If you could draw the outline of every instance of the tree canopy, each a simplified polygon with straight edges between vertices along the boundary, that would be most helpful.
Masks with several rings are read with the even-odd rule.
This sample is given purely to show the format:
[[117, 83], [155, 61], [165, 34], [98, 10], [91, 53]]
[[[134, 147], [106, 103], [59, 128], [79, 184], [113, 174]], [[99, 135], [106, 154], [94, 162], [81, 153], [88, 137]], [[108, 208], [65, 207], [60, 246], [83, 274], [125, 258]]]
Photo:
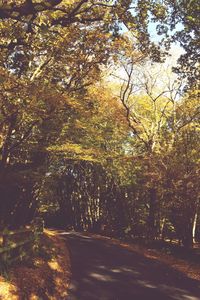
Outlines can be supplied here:
[[[187, 245], [191, 245], [199, 230], [199, 190], [198, 186], [199, 166], [199, 121], [198, 80], [198, 6], [196, 1], [162, 1], [147, 0], [129, 1], [60, 0], [44, 1], [23, 0], [15, 1], [0, 1], [0, 46], [1, 50], [0, 63], [0, 200], [1, 227], [17, 227], [28, 223], [38, 214], [43, 216], [49, 225], [70, 226], [77, 229], [94, 230], [100, 231], [106, 229], [108, 233], [120, 236], [144, 236], [151, 239], [173, 235]], [[171, 69], [167, 70], [162, 59], [169, 54], [169, 43], [179, 42], [186, 52], [180, 57], [178, 66], [172, 66], [179, 74], [179, 78], [174, 76]], [[152, 39], [149, 31], [153, 22], [157, 25], [157, 31], [164, 39], [160, 45]]]

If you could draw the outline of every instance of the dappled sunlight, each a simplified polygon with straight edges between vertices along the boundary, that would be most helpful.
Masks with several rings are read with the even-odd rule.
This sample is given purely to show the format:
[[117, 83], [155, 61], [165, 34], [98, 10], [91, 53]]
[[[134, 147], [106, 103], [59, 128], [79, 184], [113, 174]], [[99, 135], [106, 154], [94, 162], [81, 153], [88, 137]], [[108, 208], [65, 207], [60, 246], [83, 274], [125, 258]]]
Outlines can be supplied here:
[[[63, 276], [58, 276], [60, 275], [56, 276], [54, 279], [54, 282], [55, 284], [58, 297], [61, 296], [59, 297], [65, 298], [67, 296], [68, 292], [68, 283], [66, 282], [64, 282], [64, 280]], [[56, 298], [55, 300], [57, 300]]]
[[3, 300], [19, 300], [17, 287], [15, 285], [10, 283], [11, 282], [6, 282], [1, 276], [0, 278], [0, 299]]
[[159, 289], [170, 295], [172, 295], [172, 298], [176, 300], [199, 300], [200, 298], [198, 297], [193, 296], [189, 295], [188, 291], [184, 289], [181, 289], [176, 287], [170, 286], [163, 284], [161, 285], [159, 285], [158, 288]]
[[99, 269], [106, 269], [106, 266], [102, 265], [98, 266]]
[[185, 297], [182, 299], [187, 300], [199, 300], [199, 298], [191, 296], [186, 295], [182, 296]]
[[62, 272], [62, 268], [59, 264], [58, 261], [56, 261], [55, 259], [49, 262], [48, 263], [49, 267], [53, 270], [57, 271], [58, 272]]
[[142, 280], [137, 280], [137, 283], [142, 286], [148, 288], [157, 288], [157, 286], [151, 284], [150, 282]]
[[42, 239], [42, 247], [37, 256], [32, 258], [32, 260], [22, 265], [13, 267], [11, 271], [11, 280], [12, 284], [9, 282], [0, 282], [0, 300], [31, 300], [48, 299], [55, 300], [66, 299], [69, 282], [70, 272], [70, 263], [68, 251], [62, 239], [57, 236], [56, 232], [50, 231], [45, 231], [45, 234]]
[[121, 273], [121, 270], [119, 269], [111, 269], [110, 271], [114, 273]]
[[[93, 238], [107, 242], [106, 243], [106, 247], [110, 247], [112, 245], [119, 246], [117, 247], [123, 248], [131, 252], [136, 253], [145, 257], [151, 260], [154, 260], [158, 262], [166, 264], [166, 265], [171, 267], [175, 270], [182, 272], [182, 273], [187, 275], [190, 279], [200, 280], [200, 276], [199, 265], [197, 264], [192, 264], [189, 262], [178, 257], [179, 256], [175, 257], [167, 254], [163, 252], [163, 253], [156, 249], [150, 249], [141, 244], [133, 242], [131, 243], [127, 243], [123, 242], [118, 239], [108, 237], [96, 234], [91, 235], [91, 239], [93, 235]], [[142, 261], [141, 264], [142, 266]]]
[[139, 275], [142, 274], [137, 271], [133, 269], [127, 267], [123, 267], [122, 266], [121, 271], [127, 273], [125, 272], [131, 273], [135, 275]]
[[29, 300], [38, 300], [38, 296], [34, 293], [31, 293], [29, 298], [31, 299]]
[[58, 230], [58, 234], [62, 236], [63, 235], [69, 235], [73, 232], [59, 232]]
[[119, 241], [113, 241], [107, 238], [99, 237], [95, 237], [95, 235], [89, 235], [91, 239], [91, 243], [87, 244], [87, 239], [83, 239], [81, 234], [74, 234], [72, 233], [68, 236], [67, 241], [71, 249], [72, 271], [72, 279], [69, 290], [70, 299], [78, 300], [99, 299], [111, 300], [109, 299], [128, 300], [147, 300], [151, 299], [156, 300], [198, 300], [197, 291], [198, 287], [197, 282], [188, 278], [181, 273], [172, 269], [163, 263], [157, 261], [156, 257], [152, 259], [144, 255], [143, 251], [135, 251], [133, 246], [124, 244], [121, 246]]
[[97, 273], [90, 273], [90, 277], [92, 277], [98, 280], [107, 282], [112, 281], [110, 282], [115, 281], [111, 276], [107, 275], [105, 275]]
[[38, 259], [34, 259], [34, 266], [39, 267], [41, 267], [44, 263], [42, 259], [36, 258]]

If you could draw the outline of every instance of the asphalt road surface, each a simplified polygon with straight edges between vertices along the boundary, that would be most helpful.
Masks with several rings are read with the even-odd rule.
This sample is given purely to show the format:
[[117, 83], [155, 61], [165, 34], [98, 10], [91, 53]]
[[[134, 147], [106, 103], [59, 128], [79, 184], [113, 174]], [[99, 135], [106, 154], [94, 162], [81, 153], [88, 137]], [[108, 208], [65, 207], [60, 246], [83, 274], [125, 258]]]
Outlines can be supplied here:
[[62, 234], [66, 237], [66, 241], [69, 247], [71, 255], [72, 273], [71, 283], [69, 289], [69, 295], [66, 300], [173, 300], [200, 300], [200, 283], [185, 276], [181, 273], [170, 268], [164, 264], [154, 260], [150, 259], [131, 251], [116, 245], [113, 245], [107, 241], [97, 239], [93, 237], [88, 237], [78, 233], [66, 233]]

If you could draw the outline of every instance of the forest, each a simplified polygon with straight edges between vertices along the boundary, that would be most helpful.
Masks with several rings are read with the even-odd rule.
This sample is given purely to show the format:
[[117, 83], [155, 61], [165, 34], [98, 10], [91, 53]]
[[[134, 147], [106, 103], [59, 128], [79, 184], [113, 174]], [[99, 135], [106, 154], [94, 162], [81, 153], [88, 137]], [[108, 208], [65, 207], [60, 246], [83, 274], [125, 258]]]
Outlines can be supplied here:
[[[21, 228], [39, 217], [43, 219], [46, 227], [94, 232], [119, 238], [156, 240], [161, 239], [176, 240], [185, 247], [192, 247], [194, 243], [200, 241], [200, 193], [199, 186], [200, 164], [199, 149], [200, 141], [199, 78], [199, 1], [118, 0], [114, 1], [92, 0], [9, 0], [0, 2], [0, 204], [0, 230], [12, 230]], [[174, 45], [181, 51], [177, 61], [170, 65], [169, 61]]]

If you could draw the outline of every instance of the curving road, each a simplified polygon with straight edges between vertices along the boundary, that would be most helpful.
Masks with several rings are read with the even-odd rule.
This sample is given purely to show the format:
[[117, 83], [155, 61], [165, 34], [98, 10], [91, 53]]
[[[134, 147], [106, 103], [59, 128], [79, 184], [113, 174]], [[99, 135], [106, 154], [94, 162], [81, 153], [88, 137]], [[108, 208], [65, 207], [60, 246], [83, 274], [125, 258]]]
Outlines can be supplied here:
[[136, 253], [115, 245], [110, 244], [106, 241], [97, 239], [93, 237], [88, 237], [78, 233], [63, 233], [64, 237], [66, 234], [66, 241], [70, 249], [71, 254], [72, 274], [71, 283], [69, 289], [69, 297], [65, 300], [173, 300], [200, 300], [200, 282], [191, 279], [159, 262], [150, 259]]

